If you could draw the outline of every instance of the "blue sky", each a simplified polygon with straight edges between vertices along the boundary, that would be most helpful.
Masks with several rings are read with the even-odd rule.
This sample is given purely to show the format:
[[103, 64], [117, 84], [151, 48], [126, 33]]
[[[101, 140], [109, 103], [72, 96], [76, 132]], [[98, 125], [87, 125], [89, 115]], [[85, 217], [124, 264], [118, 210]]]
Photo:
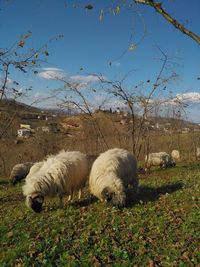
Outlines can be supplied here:
[[[105, 14], [101, 22], [99, 19], [100, 9], [106, 9], [112, 1], [83, 1], [45, 0], [41, 1], [35, 0], [19, 0], [4, 5], [1, 0], [0, 25], [0, 48], [7, 48], [18, 39], [21, 34], [31, 31], [33, 35], [29, 41], [29, 46], [39, 47], [58, 34], [65, 35], [62, 39], [50, 43], [48, 47], [49, 55], [48, 62], [41, 65], [38, 75], [20, 73], [13, 70], [10, 74], [10, 79], [19, 81], [22, 89], [32, 85], [31, 97], [23, 100], [29, 104], [35, 97], [47, 95], [49, 90], [59, 87], [59, 83], [48, 77], [48, 72], [66, 75], [72, 81], [77, 80], [82, 83], [87, 83], [89, 74], [100, 73], [109, 79], [119, 80], [131, 70], [135, 70], [127, 78], [125, 85], [130, 87], [148, 79], [154, 81], [161, 67], [161, 62], [157, 59], [162, 56], [156, 46], [157, 45], [179, 65], [173, 65], [173, 69], [179, 74], [179, 79], [168, 86], [175, 96], [179, 94], [189, 94], [184, 96], [185, 101], [189, 103], [189, 111], [188, 118], [200, 122], [200, 80], [196, 79], [200, 76], [200, 47], [190, 38], [181, 33], [168, 23], [150, 7], [138, 6], [137, 12], [121, 9], [119, 15]], [[163, 5], [169, 13], [198, 35], [200, 35], [200, 18], [199, 14], [200, 6], [200, 0], [193, 0], [188, 4], [188, 0], [178, 0], [172, 1], [166, 0]], [[132, 33], [131, 43], [137, 44], [141, 39], [144, 33], [144, 23], [146, 30], [145, 38], [139, 43], [133, 51], [129, 51], [121, 56], [128, 46], [130, 37]], [[82, 7], [89, 3], [93, 4], [94, 9], [87, 11]], [[102, 94], [99, 90], [97, 97]], [[76, 2], [76, 9], [72, 6]], [[151, 90], [146, 86], [144, 90]], [[111, 67], [108, 62], [112, 62]], [[91, 78], [91, 83], [95, 82]]]

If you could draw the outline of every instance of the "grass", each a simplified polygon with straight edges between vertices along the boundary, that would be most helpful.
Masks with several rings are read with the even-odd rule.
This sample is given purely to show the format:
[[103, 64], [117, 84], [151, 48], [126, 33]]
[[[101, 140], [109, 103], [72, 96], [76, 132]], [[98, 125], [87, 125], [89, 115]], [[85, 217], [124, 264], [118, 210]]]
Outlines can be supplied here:
[[26, 208], [21, 191], [21, 184], [14, 188], [9, 185], [5, 179], [0, 179], [0, 266], [84, 266], [124, 266], [197, 266], [200, 261], [199, 233], [197, 229], [200, 219], [199, 213], [200, 179], [200, 167], [194, 164], [181, 164], [174, 168], [166, 170], [154, 169], [148, 177], [142, 176], [140, 182], [140, 192], [136, 199], [132, 198], [129, 191], [129, 201], [126, 208], [118, 209], [99, 202], [90, 197], [87, 188], [84, 194], [84, 198], [80, 201], [76, 200], [70, 204], [66, 204], [64, 209], [58, 209], [58, 198], [49, 199], [42, 214], [36, 214]]

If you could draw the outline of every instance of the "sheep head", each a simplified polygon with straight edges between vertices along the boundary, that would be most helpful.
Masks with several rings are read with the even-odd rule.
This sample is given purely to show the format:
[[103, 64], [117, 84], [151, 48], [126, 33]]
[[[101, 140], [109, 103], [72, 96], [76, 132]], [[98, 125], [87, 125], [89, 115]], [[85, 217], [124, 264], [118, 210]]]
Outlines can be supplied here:
[[115, 206], [122, 207], [125, 205], [125, 194], [123, 192], [119, 193], [114, 192], [111, 188], [107, 187], [105, 187], [102, 192], [102, 198], [107, 202]]
[[43, 196], [40, 194], [32, 194], [31, 196], [27, 196], [27, 206], [31, 208], [34, 211], [38, 213], [40, 213], [42, 211], [42, 207], [44, 200], [44, 196]]
[[15, 177], [11, 177], [11, 182], [13, 186], [17, 184], [16, 183], [20, 180], [20, 177], [18, 176], [13, 176]]

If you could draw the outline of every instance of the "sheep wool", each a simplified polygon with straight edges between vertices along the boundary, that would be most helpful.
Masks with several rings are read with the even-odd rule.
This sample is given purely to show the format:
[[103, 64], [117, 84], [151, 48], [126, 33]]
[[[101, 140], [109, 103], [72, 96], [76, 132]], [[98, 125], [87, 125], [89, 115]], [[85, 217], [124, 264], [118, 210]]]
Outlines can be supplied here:
[[14, 166], [11, 172], [10, 176], [10, 180], [13, 185], [14, 185], [22, 180], [27, 176], [29, 172], [31, 167], [32, 167], [34, 163], [32, 162], [24, 162], [26, 163], [17, 164]]
[[27, 176], [26, 175], [26, 180], [30, 178], [28, 177], [30, 177], [40, 169], [44, 162], [42, 161], [34, 163], [30, 169], [30, 170]]
[[38, 164], [40, 165], [35, 167], [27, 178], [24, 186], [23, 187], [23, 193], [26, 197], [27, 206], [32, 208], [35, 212], [41, 212], [44, 199], [45, 196], [53, 196], [58, 194], [60, 199], [60, 206], [63, 206], [62, 198], [64, 194], [68, 195], [72, 195], [75, 190], [81, 190], [85, 185], [86, 181], [88, 177], [88, 163], [86, 155], [78, 151], [71, 151], [71, 152], [63, 150], [56, 155], [47, 157], [43, 162], [43, 164]]
[[168, 153], [164, 152], [158, 152], [156, 153], [151, 153], [145, 156], [145, 160], [146, 168], [149, 169], [153, 166], [159, 166], [163, 168], [172, 167], [176, 165], [175, 161], [174, 161]]
[[200, 147], [197, 147], [196, 152], [196, 157], [199, 162], [200, 160]]
[[106, 151], [99, 156], [94, 162], [90, 172], [89, 181], [89, 185], [91, 193], [95, 196], [101, 201], [105, 201], [117, 206], [124, 206], [126, 199], [126, 189], [128, 185], [132, 185], [135, 192], [137, 191], [138, 185], [137, 166], [137, 162], [133, 154], [123, 149], [115, 148]]
[[177, 150], [172, 150], [171, 155], [172, 159], [176, 161], [180, 161], [180, 152]]

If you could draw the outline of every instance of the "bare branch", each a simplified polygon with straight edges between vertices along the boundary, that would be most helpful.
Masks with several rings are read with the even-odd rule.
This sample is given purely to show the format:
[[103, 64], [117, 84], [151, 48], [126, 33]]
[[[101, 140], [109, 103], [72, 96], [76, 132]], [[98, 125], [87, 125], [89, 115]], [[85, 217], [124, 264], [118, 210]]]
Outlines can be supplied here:
[[155, 2], [151, 0], [134, 0], [136, 4], [139, 4], [148, 5], [152, 7], [162, 16], [170, 23], [176, 28], [180, 31], [193, 39], [196, 43], [200, 45], [200, 38], [199, 36], [188, 29], [184, 27], [184, 25], [179, 22], [175, 19], [167, 12], [162, 8], [162, 3], [160, 2]]
[[8, 75], [9, 65], [11, 64], [7, 63], [9, 64], [4, 64], [3, 68], [4, 67], [5, 68], [4, 73], [5, 71], [5, 75], [2, 87], [0, 90], [1, 95], [0, 98], [0, 102], [1, 102], [5, 94], [6, 87], [8, 79]]
[[[79, 84], [77, 83], [71, 83], [68, 81], [64, 79], [60, 78], [57, 78], [55, 79], [64, 83], [64, 88], [62, 89], [58, 89], [57, 91], [67, 92], [67, 90], [69, 94], [71, 92], [75, 94], [75, 99], [71, 99], [66, 101], [62, 101], [62, 106], [66, 104], [67, 105], [73, 105], [84, 114], [89, 116], [90, 119], [96, 132], [102, 147], [105, 147], [105, 149], [108, 149], [108, 145], [103, 133], [98, 122], [98, 121], [93, 114], [86, 97], [83, 94], [80, 90], [79, 88]], [[78, 103], [77, 96], [80, 98], [83, 104]]]

